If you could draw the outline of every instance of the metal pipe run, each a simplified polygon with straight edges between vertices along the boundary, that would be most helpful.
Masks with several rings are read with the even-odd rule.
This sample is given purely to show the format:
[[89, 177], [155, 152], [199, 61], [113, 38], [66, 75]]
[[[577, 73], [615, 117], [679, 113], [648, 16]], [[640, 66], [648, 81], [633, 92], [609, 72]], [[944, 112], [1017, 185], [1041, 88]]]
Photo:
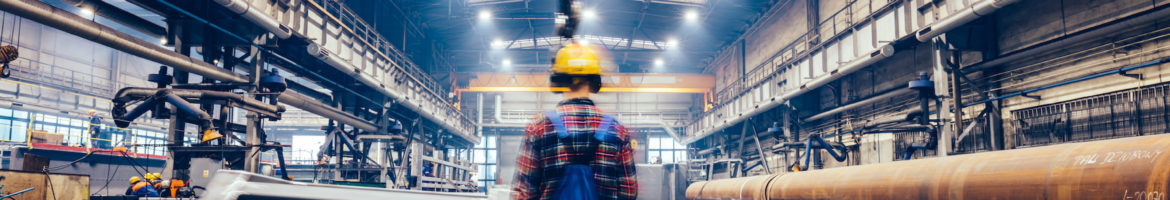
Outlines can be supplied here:
[[[307, 53], [342, 72], [346, 73], [360, 82], [387, 96], [393, 98], [397, 104], [416, 112], [423, 117], [469, 141], [478, 141], [478, 137], [474, 135], [476, 133], [465, 133], [446, 119], [441, 119], [435, 115], [435, 111], [424, 109], [418, 104], [399, 92], [388, 88], [384, 83], [380, 83], [369, 76], [361, 74], [358, 68], [315, 43], [310, 42], [306, 47]], [[260, 10], [254, 9], [246, 1], [238, 0], [214, 0], [218, 3], [230, 10], [240, 15], [270, 32], [272, 32], [282, 39], [289, 38], [292, 34], [291, 30], [284, 26], [274, 19]], [[418, 78], [408, 75], [413, 80]], [[456, 114], [457, 118], [463, 116]]]
[[305, 110], [305, 111], [316, 114], [329, 119], [335, 120], [344, 124], [349, 125], [362, 130], [372, 132], [380, 131], [375, 124], [331, 107], [325, 106], [318, 106], [322, 103], [310, 97], [290, 91], [280, 93], [282, 94], [276, 99], [282, 103]]
[[[34, 21], [130, 54], [181, 70], [200, 75], [207, 78], [229, 82], [245, 83], [249, 81], [247, 77], [183, 55], [154, 44], [143, 41], [112, 29], [35, 0], [8, 0], [0, 2], [0, 9]], [[352, 125], [366, 131], [379, 131], [372, 123], [348, 114], [293, 91], [285, 91], [278, 97], [278, 101], [333, 120]]]
[[1170, 17], [1170, 7], [1162, 6], [1156, 10], [1143, 14], [1137, 14], [1131, 17], [1112, 22], [1106, 25], [1098, 26], [1088, 30], [1072, 34], [1061, 38], [1050, 40], [1046, 42], [987, 61], [982, 62], [974, 65], [961, 68], [965, 72], [970, 72], [992, 67], [999, 66], [1010, 62], [1028, 58], [1044, 53], [1048, 53], [1061, 48], [1065, 48], [1074, 44], [1101, 38], [1106, 35], [1113, 34], [1131, 28], [1145, 26], [1156, 21]]
[[525, 124], [529, 122], [529, 120], [525, 120], [507, 119], [503, 118], [502, 113], [502, 99], [501, 95], [497, 95], [495, 99], [495, 105], [494, 109], [495, 111], [494, 115], [496, 122], [497, 123], [520, 124]]
[[123, 103], [140, 99], [144, 97], [152, 96], [162, 92], [168, 93], [178, 98], [187, 99], [195, 99], [208, 100], [215, 99], [226, 100], [231, 102], [246, 110], [260, 113], [269, 116], [279, 116], [279, 113], [286, 111], [283, 106], [269, 104], [262, 101], [250, 98], [246, 98], [240, 94], [218, 91], [210, 91], [187, 89], [171, 89], [149, 88], [130, 87], [119, 90], [111, 101], [115, 103]]
[[241, 0], [216, 0], [214, 1], [236, 14], [256, 23], [260, 27], [272, 33], [277, 37], [281, 39], [286, 39], [292, 36], [292, 31], [266, 15], [263, 11], [252, 7], [249, 3]]
[[248, 81], [246, 77], [201, 61], [196, 60], [173, 51], [168, 50], [158, 45], [146, 42], [84, 18], [56, 8], [36, 0], [9, 0], [0, 2], [0, 9], [31, 20], [95, 42], [122, 51], [165, 65], [203, 76], [211, 79], [243, 83]]
[[695, 131], [697, 134], [683, 141], [682, 144], [687, 145], [717, 132], [722, 129], [735, 125], [751, 117], [769, 110], [783, 104], [787, 101], [810, 91], [814, 90], [819, 87], [850, 74], [891, 56], [896, 52], [893, 46], [887, 44], [880, 47], [868, 54], [868, 57], [858, 59], [830, 72], [828, 76], [822, 76], [800, 86], [799, 89], [789, 91], [783, 94], [774, 97], [768, 102], [762, 105], [756, 106], [757, 108], [746, 113], [743, 113], [725, 120], [720, 125], [707, 129], [699, 131]]
[[995, 97], [981, 101], [964, 104], [963, 107], [967, 107], [971, 106], [984, 104], [990, 102], [1013, 97], [1025, 95], [1030, 93], [1053, 88], [1084, 81], [1110, 75], [1122, 73], [1133, 70], [1157, 65], [1165, 63], [1170, 63], [1170, 57], [1161, 59], [1137, 65], [1103, 72], [1079, 78], [1031, 89]]
[[967, 8], [962, 10], [957, 13], [940, 20], [928, 27], [916, 32], [916, 39], [921, 42], [926, 42], [939, 35], [977, 19], [982, 16], [988, 15], [1005, 6], [1020, 1], [1018, 0], [985, 0], [973, 4]]
[[[805, 161], [803, 165], [799, 165], [802, 171], [808, 169], [812, 164], [812, 159], [815, 149], [822, 148], [826, 150], [836, 161], [840, 162], [844, 162], [847, 158], [848, 154], [848, 150], [846, 149], [838, 153], [834, 146], [831, 145], [825, 141], [819, 136], [815, 135], [810, 135], [805, 145], [806, 153], [804, 156], [805, 157]], [[814, 142], [815, 142], [821, 146], [813, 146]]]
[[868, 105], [880, 100], [885, 100], [896, 96], [909, 94], [915, 91], [904, 87], [900, 87], [890, 91], [888, 91], [875, 96], [841, 106], [806, 118], [801, 121], [807, 122], [823, 118], [839, 113], [857, 108], [863, 106]]
[[161, 38], [166, 35], [166, 29], [163, 27], [153, 23], [117, 7], [109, 4], [100, 0], [62, 0], [65, 2], [83, 9], [91, 9], [96, 14], [111, 19], [116, 22], [155, 38]]
[[1119, 199], [1163, 199], [1170, 188], [1170, 153], [1170, 135], [1164, 134], [1079, 143], [1070, 143], [1050, 146], [893, 162], [889, 163], [843, 167], [783, 174], [718, 180], [694, 183], [686, 189], [686, 199]]

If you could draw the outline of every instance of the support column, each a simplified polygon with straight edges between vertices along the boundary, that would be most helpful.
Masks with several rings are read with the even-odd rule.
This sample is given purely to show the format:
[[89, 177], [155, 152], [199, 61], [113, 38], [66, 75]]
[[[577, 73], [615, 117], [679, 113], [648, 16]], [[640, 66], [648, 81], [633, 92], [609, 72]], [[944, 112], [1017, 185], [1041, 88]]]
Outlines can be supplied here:
[[[933, 60], [932, 65], [933, 66], [932, 81], [936, 83], [947, 83], [945, 84], [935, 84], [935, 93], [938, 98], [959, 98], [949, 93], [952, 83], [947, 72], [950, 67], [946, 62], [949, 54], [944, 53], [946, 46], [941, 37], [937, 37], [931, 45], [933, 51], [932, 56]], [[950, 108], [955, 108], [957, 101], [947, 101], [943, 100], [941, 109], [936, 111], [940, 117], [939, 122], [943, 127], [936, 130], [937, 138], [937, 143], [936, 156], [946, 156], [951, 148], [951, 136], [959, 126], [956, 126], [955, 123], [946, 123], [947, 120], [941, 118], [950, 117], [953, 119], [961, 115], [952, 113]], [[924, 117], [929, 117], [928, 110], [924, 112]], [[955, 109], [956, 112], [961, 109]]]
[[258, 173], [260, 168], [260, 156], [261, 150], [259, 146], [254, 146], [261, 144], [261, 122], [257, 113], [249, 112], [246, 116], [247, 120], [246, 141], [246, 146], [251, 146], [245, 155], [244, 166], [244, 170], [248, 172]]
[[[178, 153], [171, 148], [167, 148], [167, 152], [173, 159], [167, 159], [162, 174], [165, 177], [179, 178], [184, 181], [185, 177], [189, 177], [190, 157], [187, 153]], [[186, 122], [183, 120], [185, 116], [182, 112], [172, 112], [168, 122], [167, 146], [184, 146]], [[191, 53], [191, 46], [182, 34], [185, 28], [183, 20], [167, 20], [167, 24], [170, 28], [168, 33], [176, 52], [189, 57]], [[173, 84], [185, 84], [189, 82], [189, 74], [181, 70], [172, 68], [173, 72]], [[168, 87], [160, 84], [158, 87]], [[157, 115], [160, 113], [151, 113]]]

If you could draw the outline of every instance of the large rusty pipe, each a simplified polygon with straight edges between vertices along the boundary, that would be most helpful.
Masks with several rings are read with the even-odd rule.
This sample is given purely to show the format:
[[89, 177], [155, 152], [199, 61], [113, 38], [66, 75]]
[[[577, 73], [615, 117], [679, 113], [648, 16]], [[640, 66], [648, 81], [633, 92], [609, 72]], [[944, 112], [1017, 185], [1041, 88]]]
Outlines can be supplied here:
[[1080, 143], [1073, 143], [1031, 148], [887, 163], [846, 167], [773, 175], [738, 178], [694, 183], [686, 191], [686, 199], [1165, 199], [1170, 184], [1170, 156], [1165, 153], [1170, 147], [1170, 135], [1153, 135]]

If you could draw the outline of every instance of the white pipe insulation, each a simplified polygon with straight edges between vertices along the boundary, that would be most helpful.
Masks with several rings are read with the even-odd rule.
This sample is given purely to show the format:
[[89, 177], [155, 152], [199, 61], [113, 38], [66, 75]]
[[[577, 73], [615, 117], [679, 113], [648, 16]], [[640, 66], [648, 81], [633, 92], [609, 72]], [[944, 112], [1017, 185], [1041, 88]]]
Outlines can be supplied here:
[[967, 23], [975, 20], [981, 17], [992, 13], [1003, 7], [1016, 2], [1020, 0], [985, 0], [973, 4], [967, 8], [960, 11], [960, 12], [939, 20], [930, 26], [921, 30], [916, 33], [916, 39], [921, 42], [925, 42], [929, 41], [935, 37]]
[[695, 132], [699, 133], [682, 141], [682, 144], [687, 145], [715, 133], [719, 130], [732, 126], [760, 113], [764, 112], [783, 104], [787, 101], [847, 75], [857, 71], [893, 55], [895, 50], [892, 46], [887, 44], [882, 46], [870, 53], [868, 57], [862, 58], [849, 63], [833, 71], [828, 75], [817, 78], [802, 85], [796, 90], [789, 91], [783, 94], [774, 97], [768, 102], [761, 105], [757, 105], [755, 109], [724, 120], [719, 125], [706, 129]]
[[267, 15], [262, 11], [251, 6], [248, 2], [241, 0], [213, 0], [234, 13], [239, 15], [253, 22], [254, 22], [262, 28], [271, 32], [281, 39], [286, 39], [292, 36], [292, 31]]
[[[396, 103], [416, 112], [428, 120], [432, 121], [444, 128], [469, 141], [479, 141], [478, 137], [473, 133], [463, 132], [466, 131], [476, 131], [474, 130], [464, 130], [456, 127], [447, 119], [441, 119], [437, 117], [434, 110], [426, 110], [399, 92], [388, 89], [386, 85], [375, 80], [372, 77], [361, 74], [359, 68], [342, 59], [334, 53], [324, 49], [320, 45], [311, 42], [305, 47], [309, 54], [317, 58], [327, 64], [353, 77], [360, 82], [394, 99]], [[214, 0], [219, 4], [243, 17], [283, 39], [291, 36], [292, 32], [277, 21], [260, 10], [250, 6], [245, 0]]]

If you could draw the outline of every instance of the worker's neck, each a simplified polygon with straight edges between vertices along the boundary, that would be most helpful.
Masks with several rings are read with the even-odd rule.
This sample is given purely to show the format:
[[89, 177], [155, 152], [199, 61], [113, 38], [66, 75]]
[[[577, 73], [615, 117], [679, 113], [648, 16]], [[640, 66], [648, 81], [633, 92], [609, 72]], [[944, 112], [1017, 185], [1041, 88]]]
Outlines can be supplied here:
[[585, 98], [589, 98], [591, 93], [589, 91], [585, 90], [573, 90], [575, 91], [570, 91], [562, 93], [564, 98], [564, 99], [569, 100], [567, 99]]

